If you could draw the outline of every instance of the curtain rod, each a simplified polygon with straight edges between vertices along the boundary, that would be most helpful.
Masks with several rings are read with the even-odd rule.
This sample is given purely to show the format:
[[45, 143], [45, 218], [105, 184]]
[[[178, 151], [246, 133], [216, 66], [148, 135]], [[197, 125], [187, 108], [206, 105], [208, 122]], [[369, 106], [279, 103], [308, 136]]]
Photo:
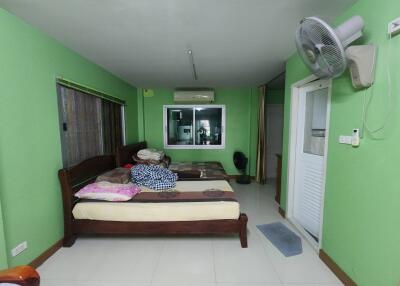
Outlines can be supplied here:
[[57, 83], [66, 87], [72, 88], [90, 94], [121, 105], [126, 105], [125, 101], [97, 90], [80, 84], [57, 76], [56, 81]]

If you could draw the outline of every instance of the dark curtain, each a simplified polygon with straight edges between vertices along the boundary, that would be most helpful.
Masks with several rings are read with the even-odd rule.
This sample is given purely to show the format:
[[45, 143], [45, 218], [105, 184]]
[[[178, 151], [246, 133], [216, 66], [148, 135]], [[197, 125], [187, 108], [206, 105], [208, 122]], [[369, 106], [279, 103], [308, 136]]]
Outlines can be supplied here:
[[265, 170], [266, 162], [266, 137], [265, 114], [265, 106], [266, 86], [264, 85], [259, 88], [259, 101], [258, 124], [258, 134], [257, 149], [256, 176], [256, 180], [258, 183], [265, 184], [266, 182], [266, 168]]
[[58, 85], [60, 124], [63, 164], [64, 167], [71, 167], [91, 157], [107, 154], [114, 154], [116, 150], [122, 143], [122, 134], [121, 105], [84, 92], [60, 85]]
[[103, 129], [104, 151], [105, 154], [115, 154], [118, 147], [122, 146], [123, 142], [122, 141], [122, 132], [121, 109], [121, 105], [109, 101], [103, 100], [102, 103], [102, 117]]

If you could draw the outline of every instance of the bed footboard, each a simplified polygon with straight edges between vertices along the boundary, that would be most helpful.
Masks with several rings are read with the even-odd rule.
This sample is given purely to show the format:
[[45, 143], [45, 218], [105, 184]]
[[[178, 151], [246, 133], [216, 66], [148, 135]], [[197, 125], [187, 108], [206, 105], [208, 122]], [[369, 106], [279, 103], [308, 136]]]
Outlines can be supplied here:
[[[106, 221], [86, 220], [88, 219], [76, 220], [73, 223], [73, 229], [72, 233], [76, 234], [91, 235], [211, 235], [219, 235], [238, 234], [242, 248], [247, 248], [247, 215], [242, 213], [237, 220], [219, 220], [197, 221], [176, 221], [154, 222], [128, 222]], [[73, 240], [76, 236], [72, 236]]]

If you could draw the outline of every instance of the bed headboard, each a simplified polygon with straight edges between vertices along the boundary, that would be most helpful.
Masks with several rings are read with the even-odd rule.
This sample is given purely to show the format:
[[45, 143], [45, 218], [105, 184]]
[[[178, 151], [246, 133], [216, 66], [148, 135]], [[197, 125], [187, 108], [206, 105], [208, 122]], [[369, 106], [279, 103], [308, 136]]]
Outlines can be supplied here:
[[124, 146], [118, 148], [116, 154], [116, 165], [119, 167], [124, 165], [133, 163], [132, 155], [137, 153], [139, 150], [147, 148], [147, 143], [145, 141], [137, 143], [131, 144]]
[[[106, 155], [104, 156], [99, 156], [90, 158], [70, 168], [66, 168], [58, 170], [58, 174], [61, 186], [62, 194], [64, 218], [64, 235], [65, 239], [69, 237], [73, 231], [72, 228], [72, 223], [73, 219], [72, 210], [78, 199], [74, 197], [75, 193], [88, 184], [94, 182], [99, 175], [116, 167], [114, 155]], [[69, 243], [64, 241], [64, 245]]]
[[116, 167], [115, 162], [115, 157], [112, 155], [107, 155], [103, 156], [98, 156], [90, 158], [72, 167], [68, 168], [60, 169], [58, 173], [62, 191], [62, 195], [64, 207], [64, 212], [67, 208], [71, 211], [74, 204], [74, 194], [87, 184], [94, 182], [99, 175]]
[[115, 159], [113, 155], [106, 155], [104, 156], [98, 156], [87, 159], [76, 165], [72, 167], [59, 170], [59, 177], [62, 188], [63, 186], [63, 182], [67, 183], [73, 193], [73, 194], [81, 188], [86, 185], [95, 180], [97, 176], [116, 167], [115, 163]]

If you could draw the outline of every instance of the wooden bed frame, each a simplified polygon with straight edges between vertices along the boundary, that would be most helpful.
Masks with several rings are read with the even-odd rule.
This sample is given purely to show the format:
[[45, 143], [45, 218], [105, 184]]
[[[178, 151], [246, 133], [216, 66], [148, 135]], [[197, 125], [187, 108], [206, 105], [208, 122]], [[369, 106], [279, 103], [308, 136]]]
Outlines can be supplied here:
[[9, 269], [0, 271], [0, 286], [4, 283], [15, 285], [26, 286], [39, 286], [40, 282], [40, 278], [38, 273], [33, 267], [29, 266], [20, 266]]
[[[116, 167], [116, 162], [121, 162], [113, 156], [98, 156], [86, 160], [75, 166], [68, 169], [61, 169], [58, 173], [61, 185], [64, 213], [64, 236], [63, 245], [69, 247], [73, 245], [78, 235], [86, 234], [129, 235], [146, 235], [165, 234], [169, 235], [196, 234], [238, 234], [242, 248], [247, 248], [247, 223], [248, 219], [246, 214], [241, 214], [237, 220], [232, 220], [228, 219], [220, 220], [186, 221], [160, 222], [128, 222], [106, 221], [79, 219], [74, 219], [72, 212], [74, 206], [80, 200], [73, 196], [77, 191], [86, 185], [95, 181], [97, 176]], [[120, 154], [119, 159], [124, 159], [124, 154]], [[137, 143], [138, 147], [144, 143]]]

